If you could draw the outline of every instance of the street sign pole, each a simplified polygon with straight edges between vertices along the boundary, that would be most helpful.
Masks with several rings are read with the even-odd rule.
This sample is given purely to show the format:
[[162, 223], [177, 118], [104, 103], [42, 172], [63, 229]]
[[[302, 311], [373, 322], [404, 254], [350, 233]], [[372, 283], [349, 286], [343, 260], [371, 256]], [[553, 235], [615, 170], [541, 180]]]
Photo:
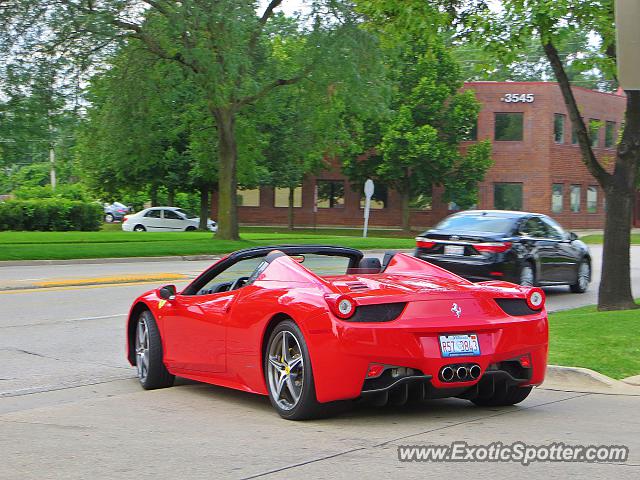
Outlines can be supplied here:
[[371, 199], [374, 193], [374, 184], [372, 180], [368, 179], [365, 183], [364, 188], [365, 198], [364, 219], [363, 238], [367, 237], [370, 208]]

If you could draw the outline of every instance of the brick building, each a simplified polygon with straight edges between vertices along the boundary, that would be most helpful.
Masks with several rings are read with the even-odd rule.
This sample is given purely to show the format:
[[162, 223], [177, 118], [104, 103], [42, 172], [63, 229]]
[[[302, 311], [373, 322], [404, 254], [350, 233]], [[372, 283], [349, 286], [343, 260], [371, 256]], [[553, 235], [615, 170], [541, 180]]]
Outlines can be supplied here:
[[[464, 88], [473, 89], [482, 105], [474, 138], [492, 140], [494, 164], [479, 187], [478, 208], [527, 210], [551, 215], [567, 228], [603, 228], [605, 203], [603, 192], [584, 165], [558, 85], [550, 82], [468, 82]], [[295, 191], [294, 219], [297, 226], [358, 226], [362, 224], [364, 199], [360, 189], [354, 190], [347, 179], [340, 172], [339, 165], [335, 162], [330, 169], [316, 176], [306, 178], [302, 186]], [[615, 146], [625, 108], [625, 97], [576, 87], [574, 91], [581, 111], [590, 128], [596, 156], [606, 164], [615, 157]], [[288, 191], [284, 189], [262, 188], [254, 190], [239, 191], [239, 219], [242, 224], [287, 225]], [[410, 224], [417, 229], [433, 225], [456, 207], [442, 202], [442, 189], [436, 188], [413, 200]], [[377, 183], [370, 220], [370, 226], [399, 227], [401, 216], [400, 195]], [[636, 224], [640, 224], [640, 195], [635, 214]], [[215, 219], [216, 203], [214, 195], [212, 211]]]

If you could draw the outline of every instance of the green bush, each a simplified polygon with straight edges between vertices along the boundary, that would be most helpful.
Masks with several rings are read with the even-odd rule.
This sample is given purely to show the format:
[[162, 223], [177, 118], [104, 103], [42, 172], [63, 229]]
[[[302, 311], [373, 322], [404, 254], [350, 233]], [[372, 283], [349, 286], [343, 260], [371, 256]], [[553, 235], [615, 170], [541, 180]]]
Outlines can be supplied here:
[[13, 191], [14, 198], [21, 200], [25, 200], [49, 198], [62, 198], [70, 200], [77, 200], [87, 202], [93, 200], [87, 188], [79, 183], [73, 184], [59, 184], [54, 191], [50, 185], [40, 186], [23, 186]]
[[0, 230], [55, 231], [68, 231], [72, 230], [87, 231], [96, 231], [100, 229], [102, 221], [103, 211], [102, 205], [94, 202], [87, 202], [58, 198], [45, 198], [34, 200], [11, 200], [0, 203]]

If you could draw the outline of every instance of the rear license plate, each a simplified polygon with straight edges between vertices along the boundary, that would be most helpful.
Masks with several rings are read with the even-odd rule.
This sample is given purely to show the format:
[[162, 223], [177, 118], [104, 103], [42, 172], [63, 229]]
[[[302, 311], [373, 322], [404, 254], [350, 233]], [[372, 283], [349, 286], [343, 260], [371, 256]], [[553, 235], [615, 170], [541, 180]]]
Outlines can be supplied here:
[[467, 335], [453, 335], [447, 336], [443, 335], [439, 336], [439, 340], [442, 357], [446, 358], [462, 356], [480, 356], [480, 350], [477, 334], [469, 334]]
[[447, 255], [464, 255], [465, 249], [466, 248], [462, 245], [445, 245], [444, 248], [444, 254]]

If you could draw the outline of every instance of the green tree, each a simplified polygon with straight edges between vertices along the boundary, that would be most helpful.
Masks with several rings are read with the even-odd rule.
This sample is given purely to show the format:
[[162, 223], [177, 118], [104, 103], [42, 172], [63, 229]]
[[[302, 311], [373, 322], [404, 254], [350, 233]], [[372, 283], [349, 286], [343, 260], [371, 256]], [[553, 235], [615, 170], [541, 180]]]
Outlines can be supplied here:
[[431, 23], [412, 23], [411, 15], [405, 16], [399, 4], [375, 1], [361, 2], [361, 8], [369, 17], [372, 28], [378, 30], [383, 39], [388, 57], [389, 74], [394, 87], [390, 114], [380, 126], [379, 130], [369, 129], [369, 139], [380, 139], [373, 152], [363, 159], [353, 161], [347, 168], [353, 177], [368, 173], [397, 190], [402, 197], [402, 225], [404, 230], [410, 230], [410, 206], [412, 198], [431, 191], [433, 185], [446, 185], [446, 199], [454, 200], [464, 208], [477, 202], [477, 184], [491, 165], [489, 144], [482, 142], [469, 146], [464, 154], [460, 149], [460, 143], [468, 137], [476, 122], [480, 106], [472, 90], [461, 91], [463, 84], [459, 68], [442, 41], [441, 14], [424, 3], [417, 8], [430, 13], [435, 20]]
[[640, 162], [640, 91], [626, 91], [627, 103], [625, 118], [625, 127], [617, 147], [615, 162], [611, 170], [595, 157], [588, 128], [582, 116], [571, 86], [570, 69], [560, 53], [559, 46], [578, 31], [589, 32], [599, 40], [599, 49], [582, 59], [583, 64], [596, 67], [610, 78], [615, 78], [616, 58], [614, 0], [593, 0], [587, 1], [565, 0], [504, 0], [501, 11], [474, 16], [470, 22], [474, 25], [473, 36], [477, 42], [481, 41], [498, 54], [507, 56], [522, 46], [524, 40], [534, 37], [538, 39], [561, 90], [582, 154], [583, 162], [605, 192], [607, 207], [605, 224], [602, 275], [599, 289], [598, 306], [599, 310], [611, 310], [636, 308], [631, 289], [630, 262], [630, 238], [631, 222]]
[[[88, 2], [84, 0], [36, 1], [12, 0], [0, 13], [0, 30], [13, 33], [2, 37], [15, 51], [16, 46], [52, 48], [62, 46], [77, 59], [84, 60], [88, 52], [111, 45], [114, 40], [138, 42], [158, 57], [180, 65], [201, 91], [209, 114], [215, 121], [217, 136], [219, 213], [220, 221], [219, 236], [225, 239], [238, 239], [237, 204], [236, 198], [238, 158], [237, 123], [240, 112], [280, 87], [294, 84], [313, 76], [338, 60], [345, 64], [356, 63], [371, 56], [370, 37], [359, 29], [348, 0], [316, 0], [312, 2], [313, 18], [301, 20], [297, 26], [300, 35], [305, 35], [305, 47], [298, 52], [300, 69], [291, 76], [282, 75], [274, 65], [274, 52], [268, 39], [283, 28], [291, 30], [289, 25], [273, 21], [283, 0], [271, 0], [264, 11], [256, 15], [257, 1], [223, 0], [214, 2], [154, 0], [106, 0], [102, 2]], [[332, 70], [338, 78], [341, 70]]]

